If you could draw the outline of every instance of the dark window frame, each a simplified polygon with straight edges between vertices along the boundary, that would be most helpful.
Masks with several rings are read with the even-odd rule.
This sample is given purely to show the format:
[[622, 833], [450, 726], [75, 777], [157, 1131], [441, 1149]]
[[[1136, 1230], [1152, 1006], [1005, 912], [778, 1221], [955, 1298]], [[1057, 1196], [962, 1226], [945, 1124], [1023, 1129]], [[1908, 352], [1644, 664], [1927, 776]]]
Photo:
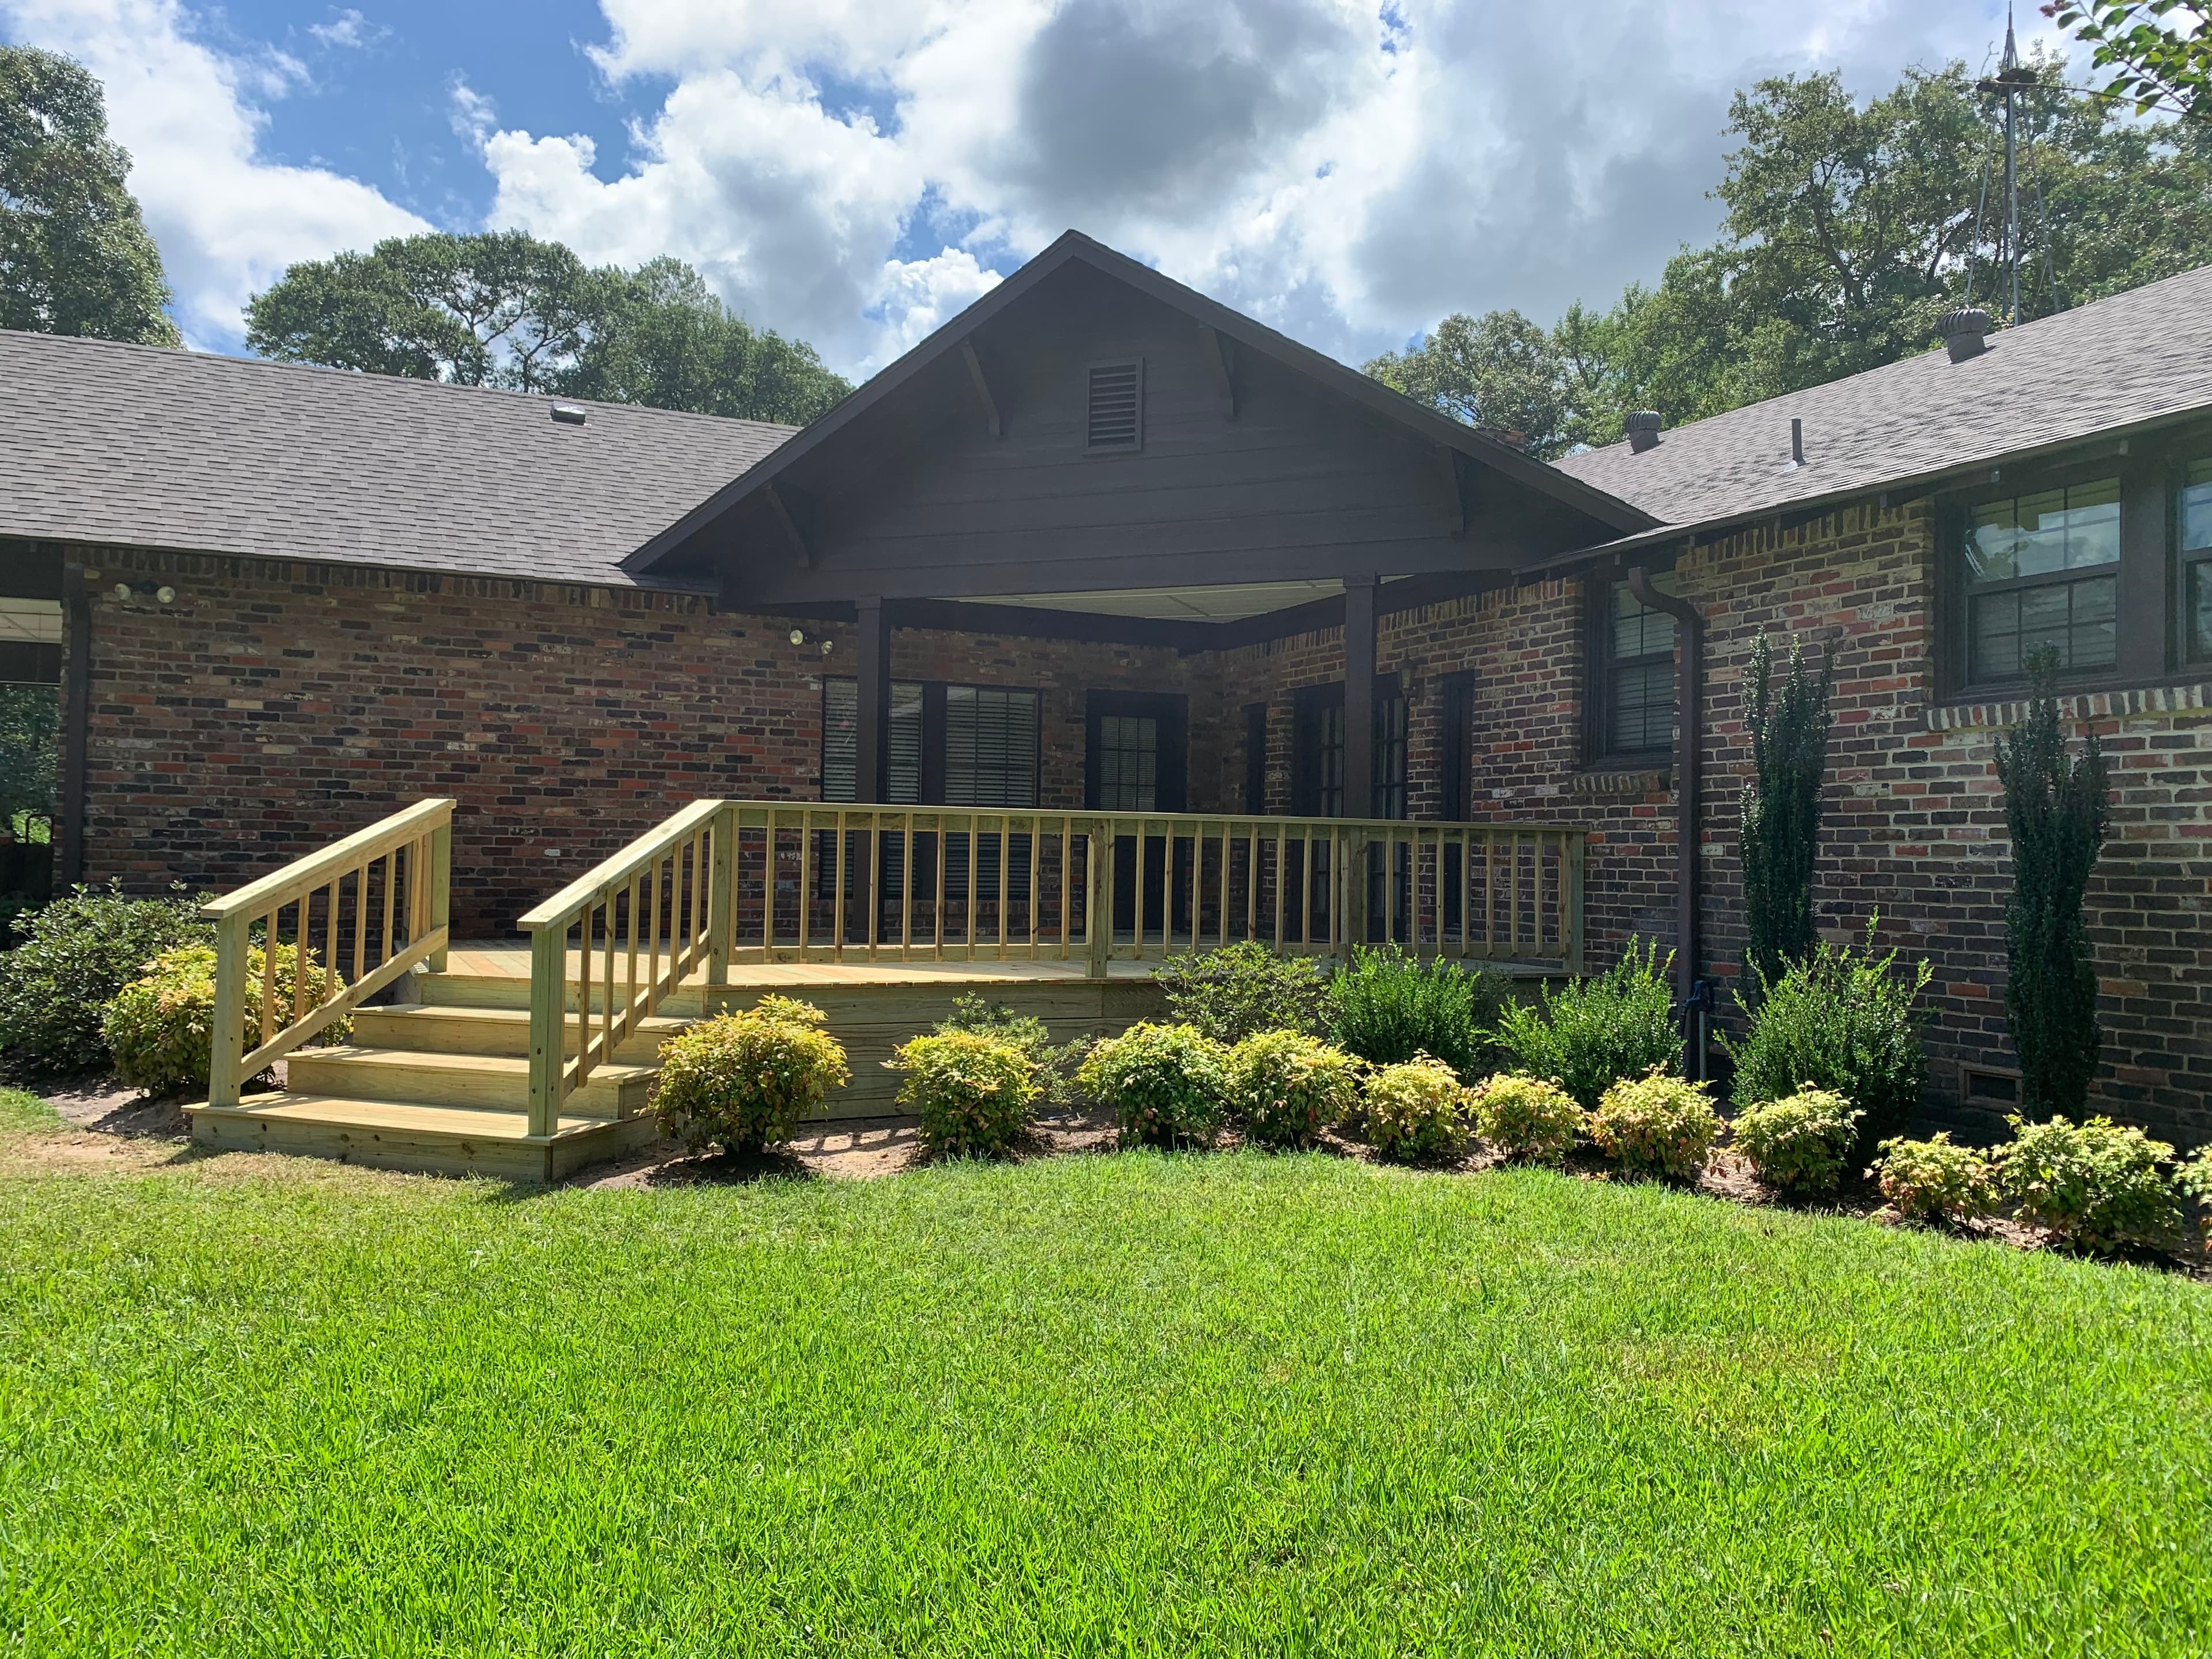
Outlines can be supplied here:
[[[1034, 744], [1030, 757], [1031, 800], [1002, 808], [989, 805], [963, 807], [963, 811], [1032, 811], [1042, 805], [1044, 776], [1042, 763], [1047, 702], [1042, 687], [964, 682], [919, 681], [901, 678], [891, 682], [894, 704], [900, 687], [918, 687], [921, 695], [921, 715], [916, 799], [912, 801], [891, 800], [885, 805], [947, 805], [946, 750], [947, 693], [951, 688], [1026, 695], [1034, 700], [1036, 711]], [[831, 716], [830, 700], [832, 684], [854, 685], [857, 695], [857, 676], [825, 675], [822, 678], [817, 790], [825, 804], [837, 804], [829, 792], [829, 745]], [[854, 798], [858, 796], [857, 775]]]
[[[1146, 369], [1145, 358], [1140, 354], [1098, 359], [1085, 364], [1083, 375], [1084, 399], [1082, 410], [1083, 450], [1086, 455], [1107, 457], [1142, 453], [1146, 446]], [[1133, 439], [1127, 442], [1101, 443], [1093, 441], [1091, 428], [1093, 379], [1101, 370], [1132, 370], [1134, 379], [1134, 417]]]
[[[1345, 748], [1341, 714], [1345, 702], [1343, 681], [1301, 687], [1293, 690], [1292, 816], [1336, 818], [1344, 817], [1340, 771]], [[1398, 672], [1388, 672], [1376, 675], [1373, 702], [1376, 727], [1371, 754], [1377, 775], [1372, 781], [1378, 817], [1402, 818], [1407, 815], [1411, 790], [1410, 698]], [[1326, 779], [1325, 754], [1333, 750], [1339, 757], [1340, 780], [1333, 787]], [[1336, 743], [1324, 745], [1322, 735], [1330, 713], [1338, 714]], [[1401, 708], [1398, 732], [1389, 733], [1387, 708], [1395, 703]], [[1395, 815], [1381, 810], [1392, 789], [1397, 795]], [[1393, 752], [1399, 757], [1396, 779], [1389, 778], [1389, 758]], [[1336, 811], [1328, 811], [1333, 795]]]
[[[2201, 569], [2204, 584], [2212, 587], [2212, 539], [2199, 548], [2184, 546], [2183, 495], [2188, 489], [2212, 489], [2212, 434], [2208, 435], [2175, 457], [2172, 465], [2173, 478], [2169, 494], [2173, 572], [2172, 596], [2173, 659], [2179, 667], [2200, 671], [2212, 669], [2212, 639], [2201, 650], [2195, 647], [2191, 624], [2192, 577]], [[2192, 486], [2188, 475], [2194, 469], [2202, 469], [2206, 476], [2203, 481]]]
[[1248, 814], [1257, 816], [1267, 813], [1267, 782], [1268, 704], [1263, 702], [1246, 704], [1243, 710], [1245, 724], [1245, 810]]
[[1439, 817], [1448, 821], [1465, 821], [1472, 816], [1471, 790], [1474, 769], [1474, 714], [1479, 676], [1474, 671], [1453, 671], [1442, 676], [1440, 690], [1441, 704], [1438, 732]]
[[1095, 689], [1085, 693], [1084, 799], [1086, 810], [1100, 811], [1101, 720], [1111, 716], [1154, 719], [1159, 724], [1159, 742], [1156, 774], [1156, 805], [1150, 811], [1157, 812], [1182, 812], [1188, 810], [1188, 697], [1180, 693], [1146, 693]]
[[[1632, 769], [1665, 764], [1673, 756], [1675, 743], [1671, 734], [1664, 744], [1641, 747], [1616, 747], [1613, 743], [1615, 672], [1623, 665], [1615, 659], [1613, 611], [1613, 592], [1626, 586], [1625, 579], [1592, 579], [1583, 582], [1585, 690], [1583, 700], [1584, 767], [1589, 769]], [[1680, 647], [1679, 625], [1670, 618], [1669, 647], [1664, 654], [1672, 672]], [[1647, 665], [1658, 661], [1660, 653], [1650, 653], [1635, 661]], [[1670, 708], [1679, 700], [1670, 694]]]
[[1971, 485], [1946, 491], [1937, 497], [1938, 528], [1935, 595], [1937, 692], [1945, 702], [2014, 698], [2027, 689], [2026, 675], [1974, 678], [1971, 674], [1969, 585], [1963, 544], [1972, 510], [1983, 503], [2117, 476], [2121, 483], [2121, 557], [2118, 566], [2117, 665], [2066, 672], [2058, 679], [2061, 690], [2070, 693], [2151, 686], [2212, 666], [2212, 654], [2191, 654], [2186, 608], [2191, 559], [2180, 547], [2180, 497], [2189, 464], [2212, 459], [2212, 426], [2197, 424], [2171, 433], [2130, 439], [2124, 446], [2105, 445], [2098, 454], [1994, 469]]

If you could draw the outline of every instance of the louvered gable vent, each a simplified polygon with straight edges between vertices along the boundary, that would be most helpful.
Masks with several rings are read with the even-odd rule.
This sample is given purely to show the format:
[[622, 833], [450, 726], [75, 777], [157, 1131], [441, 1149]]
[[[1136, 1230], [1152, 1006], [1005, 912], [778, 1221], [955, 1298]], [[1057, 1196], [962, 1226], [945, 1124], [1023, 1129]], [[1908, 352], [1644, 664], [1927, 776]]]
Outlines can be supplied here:
[[1091, 450], [1133, 450], [1141, 447], [1142, 417], [1142, 365], [1139, 360], [1094, 364], [1089, 368], [1086, 430], [1086, 447]]

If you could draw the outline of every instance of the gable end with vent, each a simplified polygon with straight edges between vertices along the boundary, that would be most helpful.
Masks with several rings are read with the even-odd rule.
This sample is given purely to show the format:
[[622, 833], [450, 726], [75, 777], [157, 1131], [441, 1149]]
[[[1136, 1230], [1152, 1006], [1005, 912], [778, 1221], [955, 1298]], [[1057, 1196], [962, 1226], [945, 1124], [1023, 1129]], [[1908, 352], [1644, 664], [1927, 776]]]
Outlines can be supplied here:
[[1144, 368], [1142, 358], [1124, 358], [1091, 363], [1087, 371], [1085, 449], [1091, 453], [1128, 453], [1142, 449], [1144, 416]]

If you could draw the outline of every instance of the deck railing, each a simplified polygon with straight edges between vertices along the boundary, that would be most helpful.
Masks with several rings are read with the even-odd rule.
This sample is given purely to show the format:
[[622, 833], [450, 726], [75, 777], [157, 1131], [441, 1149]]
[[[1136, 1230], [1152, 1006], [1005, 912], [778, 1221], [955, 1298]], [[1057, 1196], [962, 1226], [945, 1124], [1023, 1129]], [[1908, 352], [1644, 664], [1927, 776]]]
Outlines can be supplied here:
[[1288, 953], [1347, 957], [1357, 945], [1393, 941], [1420, 957], [1502, 961], [1581, 972], [1583, 833], [1579, 828], [1267, 817], [823, 805], [702, 799], [685, 808], [521, 919], [533, 943], [531, 1133], [552, 1133], [562, 1103], [687, 977], [724, 985], [732, 963], [1056, 960], [1103, 977], [1115, 961], [1147, 961], [1254, 939]]
[[[420, 963], [441, 970], [447, 946], [453, 799], [424, 800], [206, 905], [200, 915], [216, 924], [216, 963], [209, 1097], [212, 1107], [236, 1106], [244, 1083]], [[288, 939], [298, 947], [289, 997], [280, 995], [275, 943]], [[303, 957], [319, 945], [321, 994], [308, 1006], [312, 983]], [[259, 973], [249, 972], [257, 939], [262, 950]]]

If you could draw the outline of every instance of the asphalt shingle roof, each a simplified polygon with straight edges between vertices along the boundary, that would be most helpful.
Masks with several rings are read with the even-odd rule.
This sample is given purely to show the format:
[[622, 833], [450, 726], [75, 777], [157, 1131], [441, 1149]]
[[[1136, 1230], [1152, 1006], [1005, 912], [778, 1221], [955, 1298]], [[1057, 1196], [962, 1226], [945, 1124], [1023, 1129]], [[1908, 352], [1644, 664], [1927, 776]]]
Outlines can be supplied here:
[[620, 560], [791, 435], [795, 428], [589, 402], [584, 425], [555, 422], [549, 398], [94, 340], [0, 330], [0, 535], [617, 586], [639, 585]]
[[[1955, 365], [1942, 349], [1663, 432], [1658, 446], [1638, 455], [1625, 442], [1560, 459], [1558, 467], [1679, 527], [1738, 520], [1849, 494], [1875, 489], [2212, 406], [2212, 265], [1990, 335], [1984, 353]], [[1790, 421], [1803, 420], [1806, 465], [1790, 467]]]

